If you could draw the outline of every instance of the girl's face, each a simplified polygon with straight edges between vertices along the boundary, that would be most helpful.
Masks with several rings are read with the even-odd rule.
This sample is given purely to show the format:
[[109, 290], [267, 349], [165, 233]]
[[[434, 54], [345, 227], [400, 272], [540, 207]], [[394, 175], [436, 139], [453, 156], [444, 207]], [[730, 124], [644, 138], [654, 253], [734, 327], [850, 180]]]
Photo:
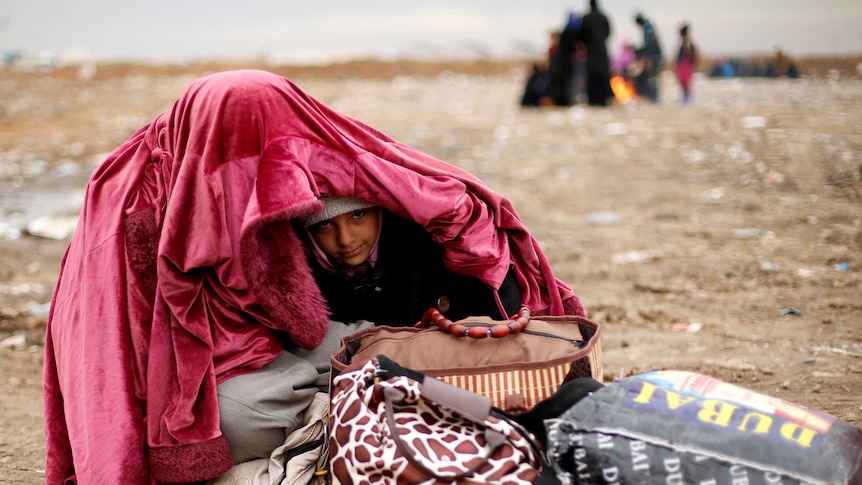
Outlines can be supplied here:
[[313, 225], [307, 228], [321, 250], [329, 257], [349, 266], [359, 266], [368, 260], [378, 237], [379, 231], [380, 207], [373, 207], [340, 215]]

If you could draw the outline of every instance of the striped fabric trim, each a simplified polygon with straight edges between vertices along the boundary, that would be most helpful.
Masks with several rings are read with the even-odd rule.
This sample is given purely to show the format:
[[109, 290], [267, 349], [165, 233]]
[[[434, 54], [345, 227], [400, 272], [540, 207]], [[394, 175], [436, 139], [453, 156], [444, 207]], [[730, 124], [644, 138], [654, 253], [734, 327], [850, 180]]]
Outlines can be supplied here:
[[571, 363], [565, 363], [554, 366], [540, 369], [526, 370], [516, 370], [476, 375], [437, 376], [436, 378], [456, 386], [490, 398], [495, 406], [506, 410], [506, 396], [519, 394], [523, 396], [525, 405], [529, 410], [539, 402], [551, 396], [563, 383], [571, 368]]

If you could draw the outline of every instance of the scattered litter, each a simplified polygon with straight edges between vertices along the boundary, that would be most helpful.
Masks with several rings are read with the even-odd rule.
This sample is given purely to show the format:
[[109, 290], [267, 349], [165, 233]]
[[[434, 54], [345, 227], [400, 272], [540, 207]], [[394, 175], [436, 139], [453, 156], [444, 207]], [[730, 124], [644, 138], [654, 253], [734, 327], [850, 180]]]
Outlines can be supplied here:
[[30, 161], [24, 162], [22, 169], [23, 169], [23, 173], [29, 176], [35, 176], [44, 174], [46, 172], [49, 165], [45, 160], [36, 159]]
[[0, 222], [0, 239], [16, 240], [20, 238], [22, 234], [21, 230], [7, 223]]
[[733, 237], [740, 239], [744, 239], [759, 238], [764, 236], [767, 234], [764, 230], [757, 228], [734, 228], [733, 231]]
[[686, 163], [693, 164], [701, 163], [707, 159], [706, 155], [703, 151], [697, 150], [689, 150], [683, 153], [683, 158]]
[[746, 151], [743, 145], [739, 142], [734, 142], [727, 150], [727, 155], [731, 160], [735, 160], [740, 158]]
[[742, 118], [742, 123], [743, 127], [751, 129], [752, 128], [761, 128], [765, 127], [767, 123], [767, 118], [760, 116], [750, 116]]
[[775, 272], [781, 270], [780, 266], [774, 263], [767, 261], [760, 261], [759, 266], [760, 270], [764, 272]]
[[628, 133], [628, 128], [626, 124], [621, 122], [613, 122], [605, 124], [604, 128], [605, 134], [610, 136], [621, 135]]
[[629, 251], [631, 252], [622, 253], [613, 255], [612, 260], [613, 264], [622, 264], [641, 263], [650, 261], [653, 257], [649, 251]]
[[572, 175], [571, 169], [564, 167], [559, 167], [555, 172], [555, 178], [560, 181], [565, 181], [570, 179]]
[[815, 274], [815, 270], [807, 268], [798, 268], [796, 274], [801, 278], [806, 279], [811, 277]]
[[509, 139], [511, 135], [511, 128], [504, 125], [502, 125], [497, 127], [494, 131], [494, 138], [498, 141], [504, 141]]
[[794, 307], [790, 307], [780, 311], [780, 316], [801, 316], [802, 312], [796, 308]]
[[716, 202], [721, 200], [725, 197], [725, 192], [723, 187], [717, 187], [706, 191], [700, 195], [699, 199], [704, 202]]
[[54, 167], [53, 174], [55, 177], [60, 178], [78, 174], [82, 172], [81, 164], [73, 161], [66, 161]]
[[624, 220], [622, 216], [615, 212], [609, 211], [601, 211], [588, 214], [582, 219], [586, 224], [596, 226], [604, 226], [621, 224]]
[[765, 176], [765, 182], [770, 185], [777, 185], [781, 184], [784, 180], [785, 176], [780, 172], [776, 170], [770, 168], [767, 172]]
[[46, 217], [38, 217], [28, 223], [26, 229], [29, 234], [36, 236], [59, 240], [63, 240], [70, 236], [74, 231], [78, 221], [78, 217]]
[[569, 123], [577, 125], [583, 125], [587, 118], [587, 113], [586, 109], [581, 106], [573, 106], [568, 112], [568, 119]]
[[43, 285], [35, 283], [9, 283], [7, 284], [0, 284], [0, 294], [12, 295], [14, 296], [27, 295], [40, 294], [44, 293], [45, 289]]
[[85, 143], [79, 142], [74, 142], [69, 144], [67, 148], [69, 154], [75, 157], [79, 157], [85, 152], [87, 147]]
[[846, 355], [859, 358], [862, 358], [862, 349], [860, 349], [858, 344], [853, 344], [852, 347], [845, 344], [840, 347], [820, 346], [816, 345], [811, 347], [811, 351], [816, 353], [825, 352], [833, 353], [842, 355]]
[[693, 322], [688, 324], [682, 323], [672, 324], [672, 330], [676, 332], [695, 333], [699, 332], [703, 328], [703, 324], [698, 322]]
[[26, 311], [34, 316], [39, 317], [47, 318], [50, 311], [50, 302], [43, 303], [41, 304], [34, 301], [29, 301], [26, 305]]
[[835, 265], [834, 264], [834, 269], [837, 271], [844, 272], [848, 270], [849, 268], [849, 263], [847, 262], [842, 262]]
[[808, 364], [815, 363], [816, 361], [816, 359], [814, 358], [807, 358], [803, 360], [803, 363]]
[[536, 171], [534, 167], [524, 167], [517, 171], [518, 178], [521, 180], [532, 180], [536, 179]]
[[7, 338], [0, 341], [0, 349], [22, 349], [26, 348], [27, 342], [25, 334], [17, 334]]

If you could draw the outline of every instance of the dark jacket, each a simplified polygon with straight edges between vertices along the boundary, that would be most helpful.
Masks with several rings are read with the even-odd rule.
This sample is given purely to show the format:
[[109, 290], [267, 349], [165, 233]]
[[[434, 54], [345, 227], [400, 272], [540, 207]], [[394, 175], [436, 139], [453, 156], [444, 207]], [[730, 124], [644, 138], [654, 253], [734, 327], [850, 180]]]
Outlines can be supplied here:
[[641, 27], [643, 31], [643, 45], [639, 53], [644, 58], [649, 59], [656, 63], [660, 63], [663, 59], [662, 50], [658, 40], [657, 34], [652, 24], [649, 20], [644, 19]]
[[592, 9], [589, 13], [584, 16], [580, 33], [580, 39], [586, 45], [587, 51], [587, 58], [586, 63], [588, 72], [593, 72], [607, 74], [610, 72], [608, 50], [607, 52], [606, 42], [610, 35], [611, 31], [608, 19], [599, 9]]
[[558, 45], [549, 63], [549, 79], [554, 103], [559, 106], [567, 106], [571, 104], [573, 95], [572, 88], [572, 82], [574, 74], [574, 60], [575, 44], [577, 40], [581, 23], [581, 19], [571, 14], [568, 22], [561, 32]]
[[[351, 279], [338, 272], [333, 273], [323, 268], [313, 256], [308, 256], [314, 276], [329, 307], [332, 320], [348, 323], [360, 320], [369, 320], [379, 325], [410, 326], [419, 321], [423, 313], [430, 308], [437, 308], [450, 319], [456, 320], [472, 315], [486, 315], [498, 319], [508, 318], [500, 314], [493, 289], [475, 277], [455, 274], [447, 270], [442, 263], [439, 247], [422, 227], [384, 211], [377, 263], [365, 275]], [[521, 295], [513, 273], [511, 269], [498, 292], [508, 315], [513, 315], [520, 307]]]

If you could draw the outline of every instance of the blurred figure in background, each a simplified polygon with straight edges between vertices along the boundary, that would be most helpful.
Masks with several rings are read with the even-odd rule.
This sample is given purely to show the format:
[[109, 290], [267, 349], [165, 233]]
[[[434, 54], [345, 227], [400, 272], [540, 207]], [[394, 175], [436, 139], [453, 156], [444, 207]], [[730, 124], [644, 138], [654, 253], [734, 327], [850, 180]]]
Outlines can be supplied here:
[[566, 24], [560, 33], [558, 46], [554, 51], [549, 67], [549, 75], [554, 103], [558, 106], [571, 106], [574, 96], [573, 89], [575, 54], [576, 42], [581, 26], [582, 17], [574, 12], [569, 12]]
[[610, 63], [612, 76], [625, 76], [629, 74], [631, 64], [635, 61], [635, 47], [627, 40], [623, 40], [620, 44], [619, 52], [613, 56]]
[[611, 60], [611, 74], [610, 83], [613, 95], [618, 104], [627, 104], [631, 102], [636, 101], [637, 97], [635, 86], [635, 78], [639, 72], [637, 70], [635, 48], [629, 41], [625, 40], [620, 43], [620, 49], [619, 53], [615, 54]]
[[532, 68], [525, 85], [524, 91], [519, 105], [526, 107], [547, 106], [553, 106], [554, 104], [547, 65], [543, 62], [536, 62], [532, 63]]
[[662, 69], [663, 59], [662, 51], [657, 36], [656, 32], [651, 22], [640, 13], [635, 16], [635, 23], [640, 26], [643, 32], [643, 44], [636, 52], [637, 56], [643, 65], [642, 71], [637, 78], [636, 85], [638, 93], [654, 103], [658, 102], [659, 75]]
[[777, 48], [775, 56], [772, 60], [767, 63], [766, 72], [766, 77], [782, 77], [799, 78], [799, 72], [794, 62], [786, 55], [782, 49]]
[[680, 45], [677, 57], [676, 68], [676, 75], [683, 92], [683, 96], [682, 100], [684, 104], [689, 104], [692, 100], [692, 79], [699, 63], [699, 53], [691, 37], [689, 24], [683, 24], [679, 30], [680, 40]]
[[559, 45], [560, 39], [560, 31], [554, 30], [549, 33], [549, 42], [547, 54], [547, 61], [549, 65], [552, 60]]
[[587, 48], [582, 40], [576, 38], [575, 45], [573, 67], [572, 90], [572, 105], [587, 104]]
[[590, 0], [590, 12], [583, 17], [580, 38], [586, 46], [586, 78], [588, 103], [592, 106], [606, 106], [609, 98], [613, 96], [610, 86], [610, 63], [606, 43], [611, 31], [610, 24], [607, 16], [598, 8], [597, 0]]

